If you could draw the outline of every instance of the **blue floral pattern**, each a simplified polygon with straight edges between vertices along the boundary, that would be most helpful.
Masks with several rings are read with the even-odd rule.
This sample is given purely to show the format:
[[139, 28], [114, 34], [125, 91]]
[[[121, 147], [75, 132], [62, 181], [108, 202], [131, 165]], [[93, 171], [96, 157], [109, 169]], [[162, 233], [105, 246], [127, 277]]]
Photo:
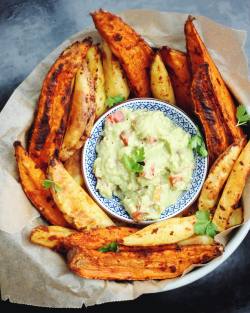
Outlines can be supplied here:
[[[125, 210], [118, 198], [114, 196], [112, 199], [107, 199], [100, 194], [96, 188], [97, 181], [93, 169], [94, 162], [97, 156], [96, 151], [96, 145], [101, 139], [104, 125], [106, 117], [118, 110], [124, 108], [134, 110], [145, 109], [149, 111], [160, 111], [177, 125], [190, 134], [193, 135], [197, 134], [197, 127], [185, 113], [178, 108], [167, 103], [154, 99], [131, 99], [111, 109], [98, 119], [93, 128], [91, 135], [86, 142], [83, 150], [82, 161], [82, 166], [85, 182], [88, 189], [93, 198], [102, 208], [115, 217], [129, 223], [135, 223]], [[197, 197], [202, 187], [206, 176], [208, 164], [208, 159], [200, 156], [195, 153], [194, 155], [195, 163], [190, 188], [181, 194], [176, 203], [166, 208], [162, 213], [159, 220], [164, 220], [178, 214], [190, 205]], [[148, 224], [156, 221], [145, 221], [144, 224]]]

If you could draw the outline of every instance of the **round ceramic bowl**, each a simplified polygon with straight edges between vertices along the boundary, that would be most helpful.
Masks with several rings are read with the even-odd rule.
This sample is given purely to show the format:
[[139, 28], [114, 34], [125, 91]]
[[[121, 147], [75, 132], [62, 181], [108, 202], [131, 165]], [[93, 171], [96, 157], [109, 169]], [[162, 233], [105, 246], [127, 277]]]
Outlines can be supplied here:
[[[126, 211], [120, 201], [120, 199], [114, 196], [110, 199], [103, 197], [96, 188], [97, 181], [93, 169], [94, 163], [97, 156], [96, 147], [99, 142], [102, 138], [103, 128], [107, 117], [117, 111], [124, 108], [134, 110], [161, 111], [175, 124], [191, 135], [197, 134], [197, 127], [185, 113], [177, 107], [162, 101], [150, 98], [132, 99], [124, 102], [112, 108], [97, 120], [93, 128], [90, 136], [87, 140], [83, 149], [82, 164], [83, 174], [86, 186], [93, 198], [103, 209], [114, 217], [128, 223], [138, 223], [133, 220]], [[173, 205], [166, 207], [158, 220], [151, 220], [141, 221], [140, 224], [150, 224], [150, 223], [167, 219], [176, 215], [183, 211], [195, 201], [202, 187], [206, 176], [208, 164], [208, 159], [200, 156], [196, 153], [194, 153], [194, 161], [195, 163], [190, 186], [188, 190], [184, 191]]]

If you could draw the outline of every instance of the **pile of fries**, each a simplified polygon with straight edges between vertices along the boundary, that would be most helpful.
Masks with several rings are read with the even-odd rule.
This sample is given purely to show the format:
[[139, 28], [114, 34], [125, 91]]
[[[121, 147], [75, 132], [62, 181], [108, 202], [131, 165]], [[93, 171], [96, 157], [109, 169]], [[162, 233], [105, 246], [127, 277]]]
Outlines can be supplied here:
[[[14, 143], [17, 165], [21, 184], [28, 198], [50, 225], [42, 225], [33, 230], [30, 237], [31, 242], [54, 250], [65, 256], [69, 269], [81, 277], [110, 280], [133, 280], [164, 279], [178, 277], [192, 265], [205, 263], [220, 255], [224, 249], [214, 238], [216, 234], [243, 222], [243, 211], [240, 201], [250, 168], [250, 143], [237, 123], [235, 103], [217, 68], [196, 29], [193, 18], [189, 17], [184, 26], [187, 51], [181, 52], [165, 46], [159, 49], [153, 49], [128, 25], [117, 16], [109, 12], [100, 10], [91, 14], [95, 25], [102, 38], [102, 44], [93, 44], [91, 38], [87, 38], [81, 42], [76, 42], [62, 52], [50, 69], [44, 80], [26, 150], [19, 141]], [[210, 170], [196, 204], [181, 216], [154, 223], [141, 229], [136, 227], [118, 226], [93, 200], [85, 189], [81, 171], [81, 150], [90, 133], [95, 120], [111, 106], [129, 98], [150, 96], [168, 102], [181, 108], [202, 127], [206, 141], [210, 164]]]

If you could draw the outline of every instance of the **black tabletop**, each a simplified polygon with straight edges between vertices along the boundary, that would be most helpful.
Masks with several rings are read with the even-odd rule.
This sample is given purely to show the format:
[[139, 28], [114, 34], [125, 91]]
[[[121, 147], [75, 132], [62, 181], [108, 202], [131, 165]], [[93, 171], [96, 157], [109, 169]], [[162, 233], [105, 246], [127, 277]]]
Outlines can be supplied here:
[[[14, 89], [20, 84], [36, 65], [66, 38], [90, 25], [91, 21], [88, 12], [101, 7], [110, 10], [117, 11], [129, 8], [151, 8], [162, 10], [198, 13], [208, 16], [224, 24], [238, 28], [250, 29], [249, 13], [250, 9], [250, 1], [211, 1], [191, 0], [147, 1], [143, 0], [131, 1], [117, 1], [61, 0], [0, 0], [0, 109], [4, 106]], [[240, 312], [245, 313], [250, 312], [250, 236], [248, 236], [230, 258], [214, 271], [200, 280], [189, 285], [175, 290], [162, 293], [142, 296], [134, 301], [113, 303], [96, 306], [85, 309], [91, 312], [108, 312], [122, 309], [129, 310], [134, 309], [145, 310], [153, 306], [166, 312], [199, 313], [213, 312], [220, 313]], [[0, 309], [23, 309], [28, 312], [47, 312], [48, 309], [11, 304], [7, 302], [1, 302]], [[249, 43], [247, 43], [247, 50], [249, 58]]]

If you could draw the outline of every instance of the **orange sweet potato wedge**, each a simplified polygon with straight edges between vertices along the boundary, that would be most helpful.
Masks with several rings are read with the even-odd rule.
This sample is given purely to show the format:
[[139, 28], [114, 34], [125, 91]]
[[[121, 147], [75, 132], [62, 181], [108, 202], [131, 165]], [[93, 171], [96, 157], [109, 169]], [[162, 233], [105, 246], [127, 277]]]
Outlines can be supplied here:
[[14, 142], [15, 154], [18, 169], [20, 180], [22, 187], [25, 193], [28, 198], [46, 220], [53, 225], [64, 226], [68, 226], [68, 224], [54, 202], [51, 194], [49, 190], [43, 187], [43, 182], [46, 178], [44, 173], [36, 164], [24, 149], [19, 141]]
[[168, 71], [169, 76], [173, 87], [177, 105], [188, 114], [190, 115], [194, 114], [190, 90], [191, 86], [191, 76], [189, 70], [186, 53], [164, 46], [159, 51], [163, 61]]
[[91, 44], [91, 39], [87, 39], [82, 42], [74, 42], [71, 46], [64, 50], [52, 66], [44, 80], [37, 106], [37, 111], [31, 133], [29, 144], [29, 154], [40, 168], [46, 169], [51, 156], [58, 155], [63, 139], [66, 127], [72, 91], [74, 78], [77, 71], [80, 67], [89, 47]]
[[240, 139], [244, 136], [241, 128], [236, 126], [237, 123], [236, 118], [236, 110], [234, 102], [232, 97], [218, 69], [210, 55], [204, 43], [198, 33], [193, 23], [194, 17], [189, 16], [187, 22], [186, 20], [184, 31], [185, 29], [186, 41], [187, 53], [193, 76], [194, 76], [198, 69], [201, 64], [208, 63], [211, 71], [211, 75], [210, 75], [212, 87], [214, 93], [217, 98], [217, 107], [221, 114], [225, 128], [230, 144], [236, 140]]
[[227, 135], [224, 126], [220, 112], [218, 109], [218, 101], [210, 79], [209, 70], [209, 64], [201, 64], [198, 68], [194, 76], [191, 89], [191, 93], [194, 106], [194, 110], [200, 121], [202, 125], [205, 134], [206, 142], [208, 150], [210, 165], [226, 150], [229, 144]]
[[128, 25], [119, 17], [109, 12], [100, 10], [91, 14], [95, 25], [100, 34], [108, 44], [112, 52], [118, 59], [126, 74], [133, 92], [138, 97], [146, 97], [150, 95], [150, 87], [149, 70], [153, 55], [153, 51], [145, 41]]
[[194, 264], [198, 264], [205, 263], [220, 255], [222, 252], [222, 247], [218, 245], [194, 245], [190, 246], [177, 247], [174, 249], [166, 247], [160, 250], [152, 250], [149, 248], [139, 249], [135, 251], [131, 250], [104, 253], [97, 250], [76, 247], [70, 250], [68, 254], [68, 267], [77, 275], [84, 278], [111, 280], [137, 280], [160, 279], [166, 279], [178, 277], [188, 268]]

